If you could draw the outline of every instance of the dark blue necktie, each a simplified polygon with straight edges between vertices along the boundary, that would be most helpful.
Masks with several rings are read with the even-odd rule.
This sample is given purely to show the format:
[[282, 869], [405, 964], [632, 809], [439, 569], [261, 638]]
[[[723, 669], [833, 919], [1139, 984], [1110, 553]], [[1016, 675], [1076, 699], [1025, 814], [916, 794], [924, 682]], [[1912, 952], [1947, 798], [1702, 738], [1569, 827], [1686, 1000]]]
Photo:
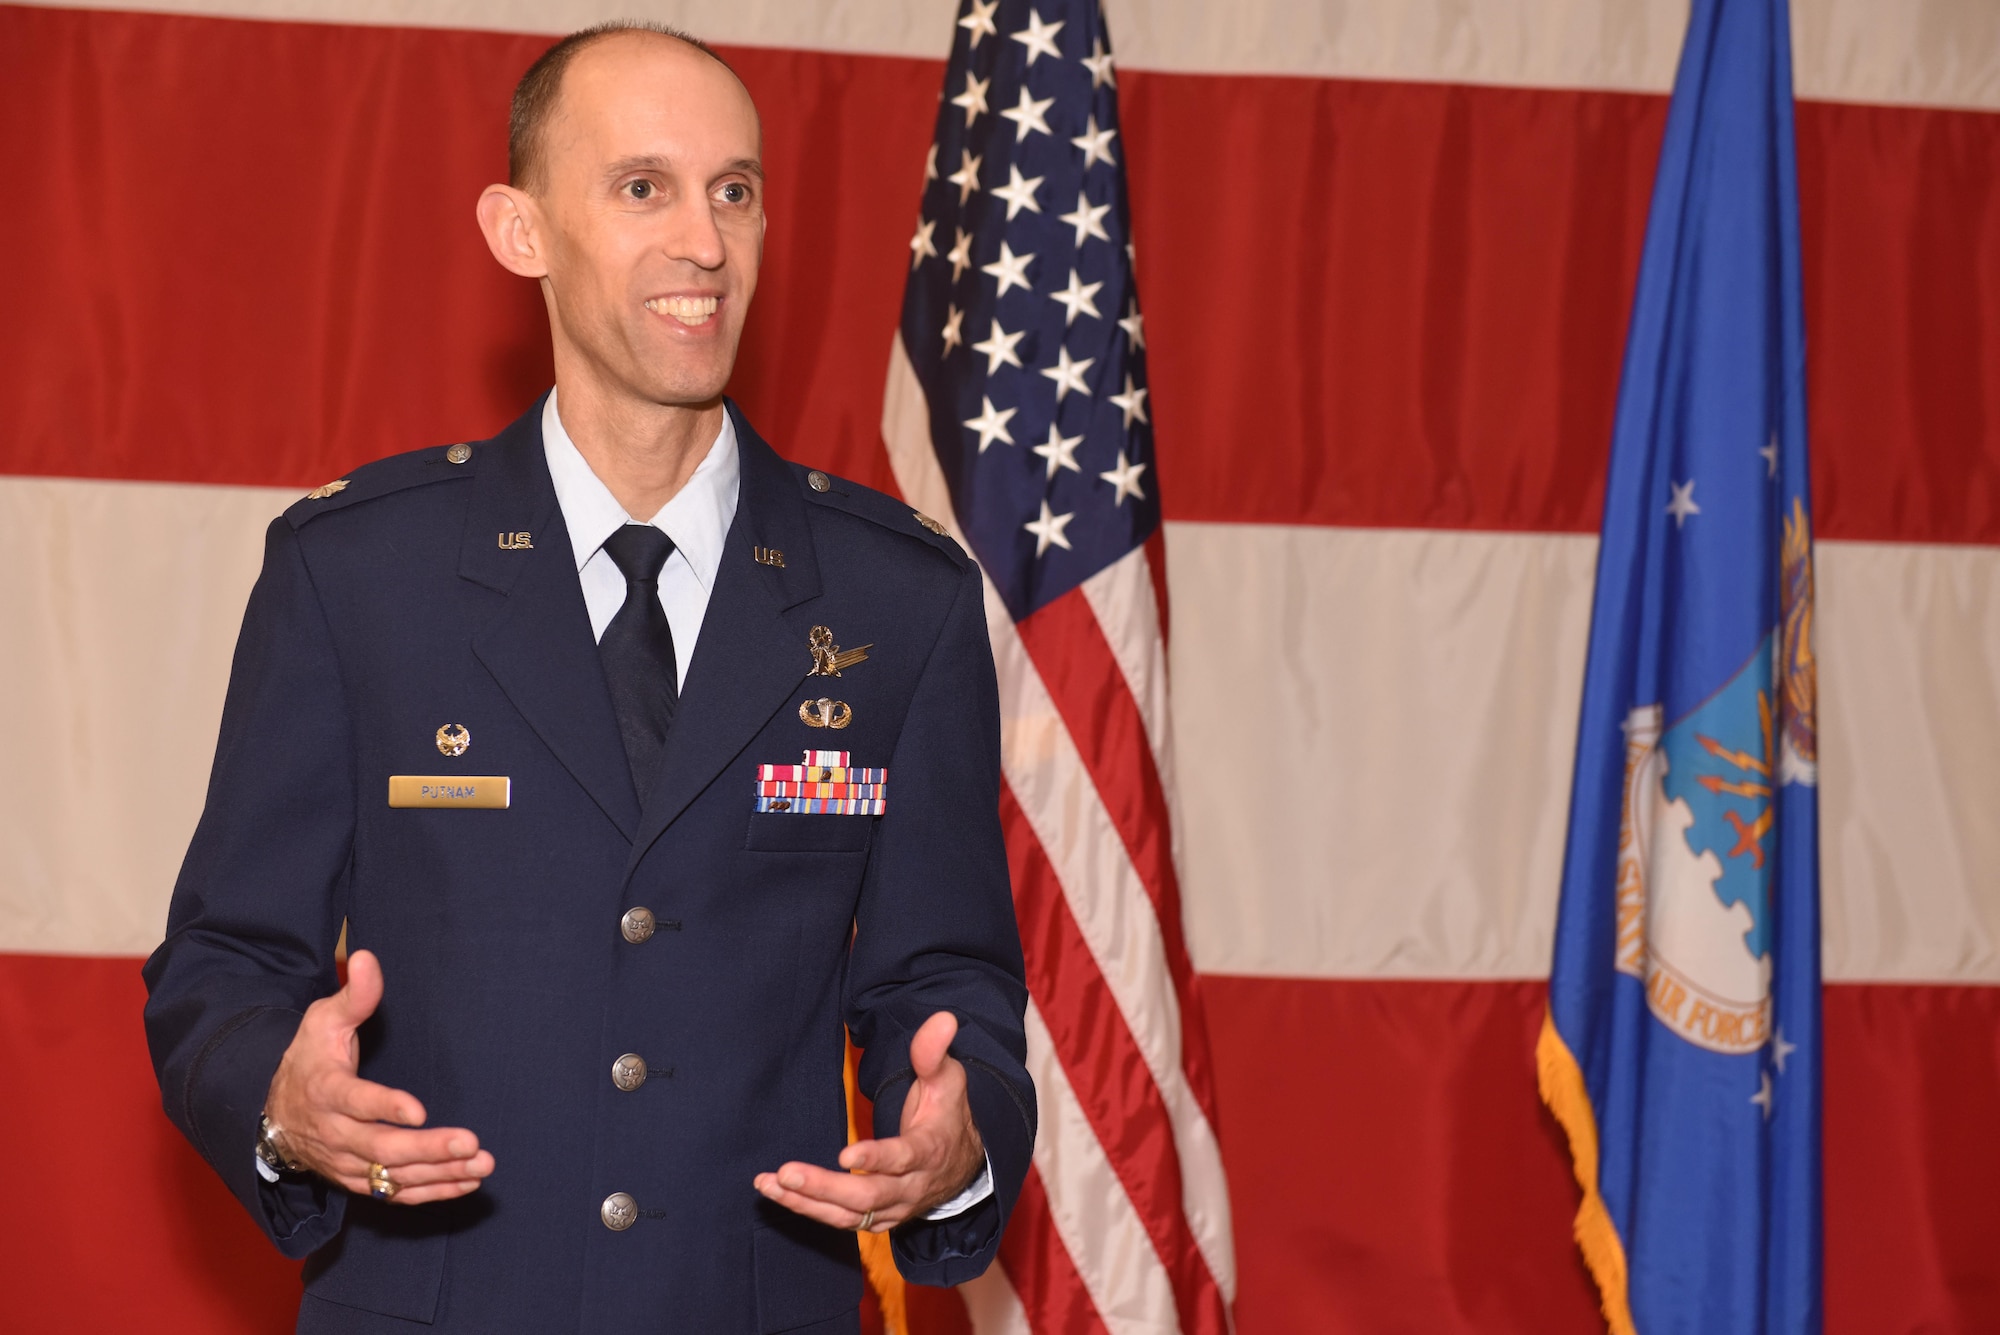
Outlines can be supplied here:
[[661, 569], [674, 548], [673, 540], [652, 525], [627, 523], [605, 540], [604, 549], [627, 579], [626, 599], [600, 638], [599, 651], [641, 805], [646, 801], [678, 703], [677, 664], [671, 629], [659, 597], [658, 581]]

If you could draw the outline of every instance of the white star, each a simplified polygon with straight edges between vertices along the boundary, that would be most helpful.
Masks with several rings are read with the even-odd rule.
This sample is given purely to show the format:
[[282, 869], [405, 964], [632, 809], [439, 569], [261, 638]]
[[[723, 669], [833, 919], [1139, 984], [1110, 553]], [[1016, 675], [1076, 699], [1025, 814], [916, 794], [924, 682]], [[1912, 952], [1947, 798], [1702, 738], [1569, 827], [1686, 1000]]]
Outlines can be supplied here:
[[977, 0], [971, 0], [971, 9], [967, 16], [958, 20], [957, 25], [968, 30], [971, 34], [970, 47], [975, 51], [983, 35], [998, 35], [993, 19], [1001, 0], [993, 0], [986, 5]]
[[936, 225], [935, 220], [920, 220], [919, 226], [909, 245], [912, 252], [912, 271], [916, 268], [923, 258], [937, 258], [937, 252], [932, 238]]
[[948, 305], [948, 314], [942, 335], [945, 355], [949, 353], [952, 349], [963, 344], [962, 327], [964, 312], [954, 305]]
[[964, 109], [966, 113], [966, 126], [970, 128], [978, 115], [990, 111], [985, 97], [992, 79], [981, 81], [968, 70], [966, 90], [958, 96], [951, 99], [951, 103]]
[[1143, 404], [1148, 391], [1145, 387], [1135, 388], [1129, 372], [1124, 379], [1124, 393], [1109, 396], [1109, 401], [1123, 411], [1125, 429], [1129, 430], [1134, 418], [1143, 423], [1150, 422]]
[[1671, 483], [1672, 497], [1665, 511], [1676, 519], [1677, 530], [1683, 527], [1686, 518], [1691, 515], [1701, 513], [1699, 506], [1694, 501], [1692, 495], [1695, 483], [1691, 478], [1686, 484]]
[[1760, 1091], [1750, 1098], [1750, 1102], [1762, 1108], [1764, 1119], [1768, 1122], [1773, 1110], [1773, 1086], [1768, 1072], [1760, 1072]]
[[1026, 266], [1034, 257], [1033, 253], [1016, 256], [1003, 239], [999, 257], [993, 264], [981, 266], [981, 271], [994, 276], [1000, 282], [996, 297], [1005, 295], [1014, 285], [1032, 291], [1032, 285], [1026, 277]]
[[1775, 478], [1777, 472], [1779, 448], [1777, 439], [1774, 433], [1767, 446], [1759, 450], [1759, 454], [1767, 461], [1768, 469], [1767, 476]]
[[989, 397], [982, 396], [983, 411], [977, 418], [965, 420], [964, 426], [977, 432], [980, 438], [978, 449], [981, 454], [996, 438], [1011, 445], [1015, 443], [1006, 425], [1018, 409], [996, 410]]
[[1118, 134], [1115, 129], [1099, 130], [1093, 113], [1087, 120], [1087, 128], [1084, 135], [1074, 138], [1069, 142], [1085, 152], [1083, 169], [1087, 172], [1093, 162], [1101, 160], [1108, 165], [1115, 165], [1115, 161], [1109, 150], [1109, 143]]
[[1143, 328], [1143, 317], [1138, 310], [1135, 298], [1130, 303], [1127, 317], [1121, 319], [1117, 322], [1135, 348], [1141, 349], [1145, 347]]
[[938, 179], [937, 163], [938, 145], [934, 141], [930, 146], [927, 155], [925, 170], [925, 178], [926, 182]]
[[1081, 472], [1074, 458], [1075, 450], [1084, 438], [1082, 434], [1074, 437], [1062, 437], [1053, 421], [1050, 425], [1048, 440], [1043, 444], [1032, 447], [1033, 452], [1047, 460], [1047, 479], [1052, 480], [1060, 467]]
[[1070, 551], [1071, 545], [1064, 535], [1063, 530], [1074, 517], [1073, 513], [1058, 515], [1053, 514], [1046, 499], [1041, 502], [1040, 517], [1023, 525], [1025, 529], [1037, 537], [1036, 555], [1040, 558], [1052, 544]]
[[1052, 133], [1043, 115], [1054, 103], [1056, 98], [1034, 100], [1025, 85], [1020, 90], [1016, 107], [999, 112], [1001, 117], [1015, 122], [1017, 129], [1017, 144], [1025, 139], [1031, 130], [1047, 135]]
[[954, 283], [960, 278], [964, 269], [971, 266], [970, 250], [973, 237], [962, 228], [955, 228], [956, 239], [946, 258], [952, 266]]
[[1045, 177], [1023, 178], [1017, 165], [1009, 162], [1010, 181], [1005, 187], [994, 187], [991, 193], [998, 199], [1002, 199], [1008, 202], [1007, 220], [1012, 221], [1023, 208], [1040, 214], [1041, 210], [1033, 195]]
[[1773, 1049], [1773, 1060], [1780, 1075], [1784, 1075], [1786, 1061], [1790, 1054], [1797, 1050], [1798, 1045], [1791, 1043], [1784, 1039], [1781, 1025], [1774, 1030]]
[[1107, 84], [1115, 88], [1116, 84], [1113, 59], [1110, 53], [1103, 49], [1101, 38], [1093, 37], [1092, 54], [1088, 57], [1081, 58], [1081, 62], [1091, 73], [1093, 90]]
[[1045, 25], [1036, 13], [1029, 11], [1029, 28], [1011, 35], [1011, 39], [1021, 43], [1027, 48], [1026, 63], [1030, 68], [1040, 54], [1046, 54], [1053, 59], [1061, 60], [1061, 53], [1054, 43], [1055, 36], [1065, 25], [1063, 20]]
[[992, 320], [990, 334], [986, 340], [970, 345], [973, 350], [984, 354], [988, 360], [988, 376], [994, 374], [1002, 363], [1018, 367], [1024, 366], [1015, 351], [1015, 346], [1025, 335], [1025, 330], [1010, 334], [1003, 330], [997, 318]]
[[961, 206], [965, 203], [970, 194], [980, 189], [978, 177], [982, 159], [962, 149], [962, 160], [959, 169], [944, 179], [959, 187], [961, 194]]
[[1121, 449], [1118, 453], [1116, 467], [1112, 470], [1098, 474], [1101, 479], [1113, 485], [1115, 490], [1114, 505], [1120, 505], [1127, 496], [1140, 500], [1145, 499], [1139, 483], [1140, 476], [1147, 467], [1145, 463], [1128, 463], [1125, 452]]
[[1072, 360], [1065, 347], [1058, 347], [1058, 361], [1057, 366], [1041, 369], [1040, 373], [1056, 383], [1056, 398], [1058, 405], [1071, 389], [1087, 396], [1091, 393], [1082, 375], [1095, 362], [1094, 358]]
[[1068, 285], [1064, 290], [1050, 294], [1050, 299], [1064, 306], [1066, 310], [1065, 328], [1072, 324], [1080, 310], [1095, 318], [1101, 318], [1101, 314], [1094, 303], [1093, 297], [1103, 286], [1102, 282], [1082, 284], [1077, 271], [1072, 267]]
[[1060, 221], [1071, 224], [1076, 230], [1075, 246], [1080, 247], [1088, 236], [1110, 241], [1100, 219], [1110, 211], [1111, 205], [1094, 206], [1089, 203], [1086, 192], [1080, 191], [1076, 212], [1060, 215]]

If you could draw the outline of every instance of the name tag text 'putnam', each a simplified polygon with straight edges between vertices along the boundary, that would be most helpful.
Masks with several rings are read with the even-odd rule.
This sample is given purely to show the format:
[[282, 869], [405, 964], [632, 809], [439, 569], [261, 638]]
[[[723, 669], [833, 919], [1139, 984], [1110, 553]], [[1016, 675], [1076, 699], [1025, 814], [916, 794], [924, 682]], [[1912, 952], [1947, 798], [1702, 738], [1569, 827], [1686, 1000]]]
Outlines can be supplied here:
[[391, 775], [388, 787], [388, 805], [393, 808], [437, 808], [506, 809], [510, 806], [511, 780], [508, 776], [426, 775]]

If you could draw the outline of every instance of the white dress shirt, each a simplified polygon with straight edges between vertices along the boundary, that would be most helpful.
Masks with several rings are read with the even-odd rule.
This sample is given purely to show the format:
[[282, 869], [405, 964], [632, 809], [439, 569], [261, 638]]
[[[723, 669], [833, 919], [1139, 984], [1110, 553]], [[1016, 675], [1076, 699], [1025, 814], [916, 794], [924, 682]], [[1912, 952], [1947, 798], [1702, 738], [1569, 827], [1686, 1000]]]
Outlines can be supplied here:
[[684, 683], [740, 494], [740, 467], [734, 423], [725, 411], [718, 436], [686, 484], [657, 513], [644, 521], [632, 518], [588, 465], [560, 421], [556, 392], [551, 392], [542, 411], [542, 431], [546, 461], [571, 542], [594, 637], [599, 638], [625, 601], [628, 583], [603, 545], [622, 525], [634, 522], [651, 523], [675, 544], [659, 576], [659, 596], [672, 632], [679, 686]]
[[[545, 400], [541, 424], [546, 461], [570, 539], [594, 638], [599, 638], [626, 599], [628, 581], [602, 546], [626, 522], [647, 522], [660, 529], [675, 544], [659, 576], [659, 596], [673, 635], [678, 685], [684, 684], [740, 496], [740, 463], [734, 423], [726, 411], [717, 438], [686, 484], [648, 521], [633, 520], [589, 465], [559, 420], [556, 391]], [[993, 1194], [990, 1160], [967, 1190], [926, 1214], [928, 1220], [943, 1220], [961, 1213]], [[279, 1176], [257, 1156], [257, 1172], [274, 1183]]]

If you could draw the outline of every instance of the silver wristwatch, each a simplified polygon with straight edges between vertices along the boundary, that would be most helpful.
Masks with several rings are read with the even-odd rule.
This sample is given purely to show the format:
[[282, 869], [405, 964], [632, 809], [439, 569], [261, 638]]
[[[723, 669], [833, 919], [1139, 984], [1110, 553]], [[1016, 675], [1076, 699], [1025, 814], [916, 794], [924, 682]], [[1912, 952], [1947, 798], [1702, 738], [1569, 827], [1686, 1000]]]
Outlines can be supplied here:
[[258, 1158], [268, 1167], [277, 1172], [304, 1172], [304, 1166], [290, 1160], [283, 1148], [280, 1138], [283, 1134], [282, 1130], [270, 1121], [266, 1114], [260, 1113], [258, 1138], [255, 1149]]

